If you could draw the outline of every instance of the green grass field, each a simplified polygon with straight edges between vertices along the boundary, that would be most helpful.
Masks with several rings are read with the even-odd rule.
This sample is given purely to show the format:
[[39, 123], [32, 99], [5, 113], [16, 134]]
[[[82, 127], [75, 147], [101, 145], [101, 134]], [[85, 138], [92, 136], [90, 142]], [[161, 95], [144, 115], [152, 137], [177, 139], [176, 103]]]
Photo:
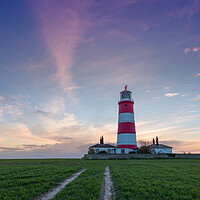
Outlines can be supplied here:
[[124, 163], [121, 161], [111, 167], [112, 178], [114, 182], [116, 193], [117, 199], [123, 200], [128, 199], [146, 199], [148, 200], [153, 199], [180, 200], [189, 199], [187, 200], [196, 199], [200, 199], [200, 161], [194, 160], [136, 160], [136, 162], [132, 161], [127, 161]]
[[200, 160], [186, 159], [163, 159], [147, 160], [143, 159], [123, 160], [104, 160], [100, 161], [90, 160], [66, 159], [33, 159], [25, 160], [0, 160], [0, 199], [26, 199], [28, 200], [36, 198], [58, 184], [67, 177], [83, 168], [88, 168], [80, 176], [69, 184], [61, 191], [56, 195], [54, 199], [77, 199], [75, 200], [99, 199], [105, 166], [110, 166], [111, 173], [115, 191], [116, 200], [131, 199], [154, 199], [158, 200], [169, 199], [177, 200], [188, 199], [200, 199]]
[[12, 200], [23, 199], [33, 199], [41, 194], [42, 194], [58, 184], [60, 180], [61, 181], [73, 173], [83, 168], [79, 162], [75, 162], [70, 160], [29, 160], [10, 160], [6, 161], [4, 160], [0, 162], [0, 199]]

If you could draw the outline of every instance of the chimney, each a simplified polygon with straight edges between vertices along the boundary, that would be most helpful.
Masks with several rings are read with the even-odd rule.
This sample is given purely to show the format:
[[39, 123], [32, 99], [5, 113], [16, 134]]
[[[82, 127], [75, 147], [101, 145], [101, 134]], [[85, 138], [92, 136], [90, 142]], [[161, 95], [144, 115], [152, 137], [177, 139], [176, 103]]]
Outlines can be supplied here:
[[158, 136], [156, 136], [156, 145], [159, 145], [158, 140]]
[[100, 136], [100, 144], [103, 145], [104, 143], [104, 141], [103, 134], [101, 138]]
[[104, 144], [104, 139], [102, 134], [102, 144]]
[[153, 145], [155, 145], [155, 139], [153, 137]]

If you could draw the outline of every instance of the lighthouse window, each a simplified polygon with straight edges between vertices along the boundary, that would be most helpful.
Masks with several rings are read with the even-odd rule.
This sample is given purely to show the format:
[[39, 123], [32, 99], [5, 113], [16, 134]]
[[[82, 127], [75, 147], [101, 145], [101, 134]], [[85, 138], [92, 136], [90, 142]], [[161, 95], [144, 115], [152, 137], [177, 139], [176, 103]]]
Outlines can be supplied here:
[[125, 104], [125, 107], [127, 107], [127, 104]]

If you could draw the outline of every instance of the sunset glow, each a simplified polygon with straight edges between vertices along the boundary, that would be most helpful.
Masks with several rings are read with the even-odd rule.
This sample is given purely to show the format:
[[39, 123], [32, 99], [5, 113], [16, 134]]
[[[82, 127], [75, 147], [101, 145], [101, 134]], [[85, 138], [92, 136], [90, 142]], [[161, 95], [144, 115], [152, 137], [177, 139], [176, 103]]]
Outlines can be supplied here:
[[151, 141], [153, 137], [158, 136], [160, 141], [167, 145], [173, 146], [173, 152], [183, 152], [200, 153], [200, 5], [200, 1], [196, 0], [169, 1], [165, 0], [104, 0], [100, 1], [90, 0], [80, 1], [56, 0], [30, 1], [20, 0], [18, 1], [1, 1], [0, 12], [1, 18], [0, 75], [0, 158], [55, 157], [82, 157], [87, 151], [89, 146], [99, 142], [99, 137], [103, 135], [107, 143], [116, 143], [117, 137], [118, 104], [119, 94], [126, 84], [133, 93], [137, 139]]

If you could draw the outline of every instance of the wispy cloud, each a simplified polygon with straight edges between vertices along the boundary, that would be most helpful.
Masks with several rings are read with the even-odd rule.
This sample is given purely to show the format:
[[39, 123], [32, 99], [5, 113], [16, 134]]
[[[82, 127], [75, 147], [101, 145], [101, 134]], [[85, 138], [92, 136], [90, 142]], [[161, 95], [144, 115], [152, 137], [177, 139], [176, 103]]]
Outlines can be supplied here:
[[166, 90], [170, 90], [172, 88], [169, 86], [167, 86], [163, 89]]
[[175, 17], [180, 18], [178, 19], [186, 18], [188, 23], [191, 24], [193, 20], [193, 16], [198, 12], [199, 12], [199, 1], [191, 1], [190, 4], [186, 5], [183, 5], [180, 7], [170, 11], [171, 12], [167, 15], [174, 18]]
[[54, 114], [53, 113], [40, 110], [37, 110], [35, 113], [41, 116], [50, 117]]
[[143, 134], [147, 135], [154, 134], [155, 135], [157, 133], [164, 132], [162, 131], [166, 131], [180, 127], [178, 126], [170, 126], [172, 127], [167, 127], [156, 129], [151, 130], [143, 132], [140, 132], [140, 135], [144, 135]]
[[198, 73], [194, 76], [195, 78], [200, 76], [200, 73]]
[[[55, 157], [60, 158], [58, 157], [78, 158], [82, 157], [85, 152], [86, 154], [88, 150], [87, 145], [83, 145], [82, 140], [77, 140], [79, 141], [70, 142], [58, 143], [54, 144], [34, 145], [25, 144], [18, 146], [13, 147], [5, 146], [0, 147], [0, 158], [41, 158]], [[89, 143], [84, 143], [87, 144]]]
[[186, 141], [182, 140], [162, 140], [158, 141], [162, 144], [165, 144], [173, 147], [173, 152], [178, 153], [198, 153], [200, 149], [199, 149], [198, 145], [199, 146], [200, 141], [198, 140], [190, 140]]
[[195, 52], [196, 53], [200, 51], [200, 47], [195, 47], [191, 48], [186, 48], [184, 49], [184, 53], [187, 54], [189, 52]]
[[158, 120], [153, 120], [151, 121], [142, 121], [136, 122], [136, 125], [139, 126], [151, 125], [152, 124], [158, 122]]
[[166, 93], [165, 96], [168, 97], [173, 97], [179, 95], [179, 93]]
[[184, 126], [187, 124], [195, 124], [200, 118], [200, 114], [196, 114], [196, 112], [193, 114], [187, 114], [185, 113], [181, 114], [173, 113], [175, 114], [166, 115], [161, 117], [159, 116], [155, 119], [151, 121], [145, 121], [137, 123], [137, 120], [136, 122], [137, 134], [138, 138], [147, 139], [151, 138], [156, 135], [155, 134], [155, 133], [160, 136], [164, 139], [168, 139], [169, 138], [174, 139], [181, 138], [185, 138], [184, 134], [194, 134], [199, 133], [200, 127], [198, 126], [190, 128]]
[[[200, 140], [190, 140], [186, 141], [179, 141], [172, 143], [173, 147], [173, 151], [175, 152], [184, 153], [182, 152], [191, 153], [199, 153], [200, 148], [199, 150], [199, 148]], [[167, 141], [164, 142], [167, 144]]]
[[198, 95], [192, 99], [195, 101], [199, 101], [200, 99], [200, 94]]
[[42, 144], [47, 143], [52, 144], [56, 143], [55, 141], [51, 139], [43, 138], [42, 136], [38, 136], [31, 133], [25, 124], [18, 122], [19, 123], [15, 122], [17, 123], [6, 123], [2, 125], [1, 124], [0, 130], [1, 128], [1, 136], [3, 136], [6, 138], [4, 142], [4, 144], [14, 145], [12, 144], [14, 143], [20, 144], [22, 143], [27, 142], [31, 143], [30, 142], [37, 144]]
[[76, 90], [84, 88], [85, 87], [77, 86], [71, 86], [69, 87], [65, 87], [64, 89], [66, 92], [69, 98], [71, 99], [73, 103], [77, 103], [78, 101], [78, 99], [76, 97]]
[[0, 97], [0, 101], [6, 100], [5, 99], [5, 97], [1, 96]]
[[196, 52], [200, 51], [200, 47], [194, 47], [192, 51], [195, 52]]
[[90, 5], [90, 1], [69, 2], [65, 1], [61, 1], [57, 2], [51, 0], [49, 1], [45, 1], [39, 2], [36, 6], [36, 11], [39, 19], [40, 27], [42, 31], [47, 48], [52, 56], [55, 62], [56, 68], [56, 73], [53, 79], [59, 81], [61, 87], [65, 89], [65, 88], [71, 87], [70, 91], [77, 88], [70, 85], [74, 85], [73, 83], [73, 76], [71, 70], [75, 61], [75, 57], [76, 49], [82, 39], [82, 36], [85, 30], [89, 23], [89, 19], [87, 13], [87, 9]]
[[24, 101], [24, 97], [19, 95], [20, 96], [13, 96], [9, 98], [1, 97], [0, 100], [0, 117], [3, 117], [1, 118], [8, 116], [13, 119], [16, 119], [20, 117], [22, 113], [22, 108], [25, 106], [26, 102]]
[[185, 48], [184, 51], [185, 55], [186, 54], [192, 50], [189, 48]]
[[70, 91], [83, 88], [84, 87], [76, 86], [70, 86], [72, 87], [68, 87], [64, 88], [64, 90], [69, 91]]
[[18, 147], [0, 147], [0, 151], [3, 150], [13, 151], [17, 151], [24, 150]]
[[[68, 127], [63, 127], [63, 131], [69, 131], [68, 134], [61, 134], [61, 130], [58, 134], [49, 134], [45, 136], [41, 135], [35, 136], [28, 131], [22, 124], [20, 126], [18, 123], [18, 129], [17, 126], [12, 126], [15, 130], [15, 134], [12, 130], [8, 130], [3, 134], [14, 138], [14, 141], [18, 140], [18, 145], [12, 143], [4, 142], [4, 145], [0, 147], [0, 158], [29, 157], [60, 157], [64, 156], [71, 157], [82, 157], [84, 153], [87, 153], [89, 146], [99, 142], [99, 137], [103, 134], [107, 143], [116, 143], [116, 134], [112, 134], [116, 132], [116, 124], [109, 124], [91, 125], [88, 127], [84, 126], [75, 128], [74, 126]], [[63, 122], [63, 126], [68, 122]], [[74, 117], [70, 116], [71, 120]]]
[[1, 106], [0, 109], [0, 121], [3, 121], [2, 117], [3, 113], [3, 110]]
[[152, 91], [150, 90], [146, 90], [146, 93], [150, 93]]
[[54, 97], [49, 100], [49, 101], [42, 104], [38, 107], [35, 108], [37, 113], [37, 111], [41, 111], [40, 113], [41, 115], [41, 112], [45, 113], [45, 112], [49, 114], [58, 114], [62, 112], [65, 112], [65, 99], [63, 97], [59, 96], [54, 96]]

